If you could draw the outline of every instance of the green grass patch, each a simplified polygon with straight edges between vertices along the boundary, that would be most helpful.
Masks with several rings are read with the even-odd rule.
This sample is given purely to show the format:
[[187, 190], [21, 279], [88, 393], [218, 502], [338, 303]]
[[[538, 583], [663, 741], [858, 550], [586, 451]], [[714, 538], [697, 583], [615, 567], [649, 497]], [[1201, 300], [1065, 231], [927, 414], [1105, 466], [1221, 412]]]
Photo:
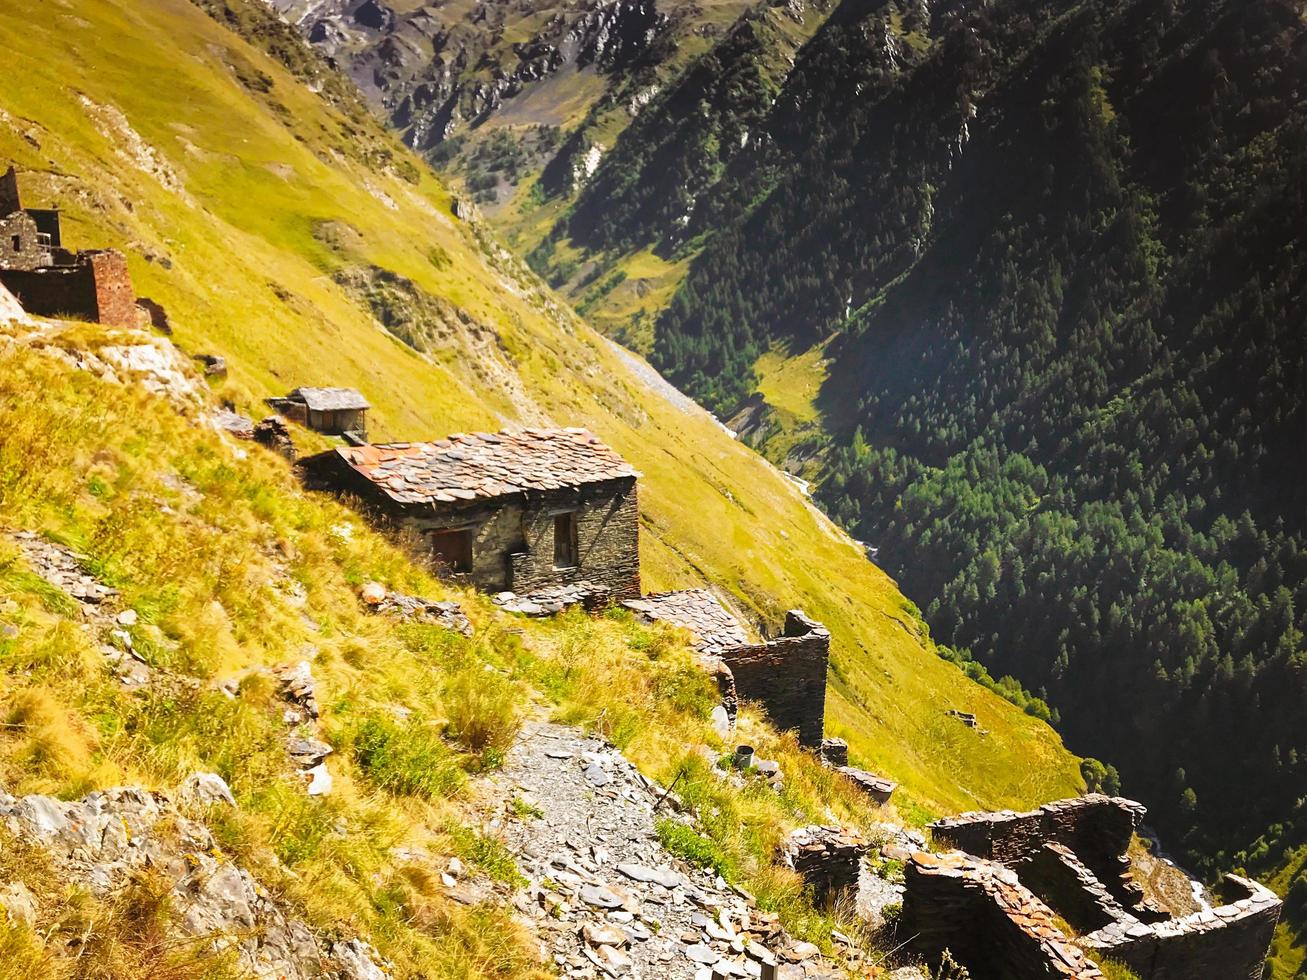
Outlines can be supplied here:
[[434, 726], [428, 722], [412, 719], [400, 722], [378, 714], [366, 718], [351, 732], [348, 741], [354, 756], [363, 772], [375, 786], [393, 793], [431, 799], [453, 797], [466, 783], [466, 773], [457, 754], [445, 742]]

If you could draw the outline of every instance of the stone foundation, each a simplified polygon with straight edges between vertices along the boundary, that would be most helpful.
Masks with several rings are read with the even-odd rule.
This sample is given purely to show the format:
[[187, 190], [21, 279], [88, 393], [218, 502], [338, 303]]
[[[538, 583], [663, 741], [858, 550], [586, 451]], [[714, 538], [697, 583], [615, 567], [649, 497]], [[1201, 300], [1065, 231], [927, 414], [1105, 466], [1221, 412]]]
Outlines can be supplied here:
[[1128, 876], [1129, 862], [1125, 854], [1146, 810], [1141, 804], [1125, 799], [1093, 794], [1082, 797], [1050, 803], [1028, 812], [1003, 811], [988, 813], [969, 813], [937, 822], [930, 827], [936, 841], [967, 853], [1014, 867], [1036, 858], [1047, 843], [1057, 843], [1069, 849], [1108, 889], [1117, 900], [1132, 909], [1139, 905], [1141, 894]]
[[956, 852], [938, 855], [921, 852], [913, 855], [905, 867], [905, 893], [899, 934], [913, 937], [914, 948], [936, 962], [946, 949], [968, 970], [972, 980], [1036, 980], [1043, 977], [1065, 980], [1100, 980], [1104, 976], [1056, 925], [1052, 911], [1020, 882], [1015, 872], [991, 862]]
[[792, 831], [782, 847], [781, 861], [799, 873], [813, 890], [819, 904], [857, 893], [861, 871], [861, 863], [869, 848], [868, 842], [855, 831], [835, 827], [809, 826]]
[[891, 780], [848, 765], [848, 746], [845, 740], [837, 738], [824, 738], [820, 746], [820, 755], [824, 763], [846, 777], [875, 803], [881, 805], [887, 803], [898, 785]]
[[1127, 917], [1081, 939], [1084, 947], [1125, 963], [1143, 980], [1179, 980], [1190, 977], [1215, 978], [1222, 980], [1262, 980], [1264, 963], [1281, 910], [1279, 897], [1259, 883], [1234, 875], [1226, 876], [1226, 888], [1233, 893], [1229, 904], [1176, 919], [1145, 926]]
[[115, 326], [135, 327], [138, 319], [134, 292], [125, 257], [116, 250], [78, 252], [72, 264], [29, 269], [0, 269], [0, 281], [13, 293], [27, 313], [39, 316], [77, 318]]
[[[1027, 977], [1099, 975], [1067, 972], [1067, 936], [1046, 932], [1054, 911], [1079, 933], [1078, 946], [1126, 964], [1143, 980], [1259, 980], [1282, 905], [1273, 893], [1257, 883], [1231, 875], [1226, 880], [1232, 897], [1226, 905], [1177, 918], [1147, 901], [1131, 878], [1127, 850], [1145, 809], [1134, 801], [1095, 795], [1048, 804], [1035, 811], [967, 814], [933, 824], [934, 840], [969, 851], [940, 857], [914, 855], [907, 882], [904, 910], [906, 927], [916, 932], [918, 946], [930, 956], [948, 947], [975, 976], [1023, 980]], [[1012, 940], [1014, 927], [1025, 939]]]

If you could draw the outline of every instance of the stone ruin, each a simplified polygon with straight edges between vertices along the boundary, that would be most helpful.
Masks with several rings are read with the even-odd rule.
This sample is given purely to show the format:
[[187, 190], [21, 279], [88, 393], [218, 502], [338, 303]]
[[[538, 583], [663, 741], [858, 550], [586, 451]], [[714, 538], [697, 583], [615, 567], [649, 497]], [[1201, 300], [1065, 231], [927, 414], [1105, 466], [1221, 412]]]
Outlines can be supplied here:
[[1102, 980], [1103, 975], [1058, 928], [1052, 911], [1021, 883], [1017, 874], [1001, 865], [957, 852], [940, 855], [920, 852], [913, 855], [905, 867], [905, 894], [900, 926], [911, 938], [916, 951], [935, 961], [947, 951], [966, 969], [972, 980], [1025, 980], [1029, 978], [1064, 978], [1068, 980]]
[[897, 783], [891, 780], [852, 766], [848, 765], [848, 744], [843, 738], [826, 738], [821, 742], [820, 755], [823, 763], [846, 777], [878, 806], [888, 803], [893, 793], [897, 788]]
[[826, 676], [830, 643], [830, 632], [799, 610], [788, 611], [780, 637], [761, 642], [753, 641], [738, 620], [708, 590], [700, 589], [647, 595], [622, 604], [650, 621], [661, 621], [687, 629], [695, 636], [696, 646], [706, 667], [717, 676], [727, 714], [733, 723], [740, 697], [761, 704], [777, 728], [795, 730], [801, 745], [817, 749], [823, 739]]
[[[1095, 794], [1047, 804], [1031, 812], [966, 813], [931, 826], [936, 843], [956, 849], [943, 855], [915, 853], [908, 864], [901, 927], [924, 956], [937, 957], [947, 948], [977, 980], [1049, 977], [1100, 978], [1085, 952], [1123, 962], [1143, 980], [1176, 980], [1190, 977], [1259, 980], [1282, 905], [1273, 893], [1255, 882], [1230, 874], [1225, 880], [1226, 904], [1176, 917], [1145, 895], [1132, 876], [1128, 849], [1146, 810], [1137, 802]], [[1070, 937], [1058, 926], [1059, 919], [1076, 934]]]
[[151, 314], [138, 311], [136, 298], [124, 254], [115, 250], [88, 250], [75, 253], [63, 247], [58, 209], [23, 208], [15, 169], [11, 166], [0, 178], [0, 282], [14, 295], [27, 313], [46, 317], [80, 318], [114, 326], [136, 327]]
[[825, 904], [857, 892], [862, 871], [862, 861], [871, 846], [857, 831], [836, 826], [814, 826], [800, 827], [791, 832], [782, 845], [780, 855], [781, 863], [799, 873], [807, 885], [812, 888], [817, 903]]

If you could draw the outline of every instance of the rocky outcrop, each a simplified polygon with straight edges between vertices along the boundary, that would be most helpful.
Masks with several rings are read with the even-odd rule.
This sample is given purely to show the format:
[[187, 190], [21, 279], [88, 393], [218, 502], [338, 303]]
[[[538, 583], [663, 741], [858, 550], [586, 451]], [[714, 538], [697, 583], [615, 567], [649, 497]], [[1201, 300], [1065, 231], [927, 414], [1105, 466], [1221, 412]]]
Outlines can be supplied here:
[[[97, 791], [71, 803], [38, 794], [16, 798], [0, 791], [0, 826], [15, 839], [42, 850], [61, 881], [87, 889], [100, 898], [111, 898], [145, 868], [164, 877], [169, 889], [170, 917], [167, 927], [178, 937], [207, 940], [215, 951], [234, 952], [241, 969], [262, 980], [301, 980], [333, 975], [344, 980], [385, 980], [388, 974], [369, 945], [356, 936], [326, 937], [317, 934], [283, 907], [270, 891], [221, 852], [209, 831], [195, 816], [209, 806], [233, 806], [232, 794], [220, 777], [200, 772], [187, 779], [172, 797], [133, 786]], [[42, 911], [21, 881], [0, 883], [7, 914], [29, 923], [38, 922]]]
[[370, 611], [405, 621], [413, 621], [442, 626], [466, 636], [471, 636], [473, 631], [472, 624], [457, 602], [429, 600], [421, 597], [387, 591], [379, 582], [366, 584], [361, 591], [361, 597], [365, 605]]
[[524, 40], [513, 42], [504, 39], [522, 15], [520, 8], [494, 0], [478, 4], [471, 13], [432, 2], [399, 11], [378, 0], [273, 0], [272, 6], [322, 52], [347, 71], [372, 102], [384, 110], [409, 144], [420, 150], [430, 150], [465, 125], [483, 122], [530, 86], [567, 69], [597, 68], [601, 72], [632, 71], [644, 63], [669, 19], [652, 0], [586, 0], [577, 7], [559, 7]]

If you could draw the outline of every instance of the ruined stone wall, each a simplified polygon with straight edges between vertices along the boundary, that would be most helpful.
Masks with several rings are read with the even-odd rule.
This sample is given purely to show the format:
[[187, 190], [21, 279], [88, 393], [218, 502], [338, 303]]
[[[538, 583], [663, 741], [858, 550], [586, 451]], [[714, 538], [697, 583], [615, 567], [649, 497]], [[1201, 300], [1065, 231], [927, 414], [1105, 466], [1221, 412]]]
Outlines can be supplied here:
[[[24, 212], [16, 212], [0, 218], [0, 268], [13, 270], [28, 271], [50, 265], [52, 261], [51, 250], [40, 239], [35, 221]], [[0, 214], [4, 213], [0, 206]]]
[[862, 860], [870, 848], [868, 842], [856, 831], [836, 826], [819, 826], [815, 825], [796, 829], [788, 836], [781, 849], [781, 860], [803, 877], [806, 884], [813, 888], [815, 897], [819, 904], [856, 892], [860, 878]]
[[98, 308], [93, 277], [88, 266], [73, 266], [20, 270], [0, 270], [0, 279], [19, 301], [28, 313], [36, 316], [77, 318], [93, 321], [98, 320]]
[[1014, 871], [955, 852], [941, 855], [915, 853], [905, 867], [905, 890], [899, 934], [909, 938], [915, 951], [933, 961], [946, 949], [968, 970], [972, 980], [1101, 980], [1102, 974], [1056, 926], [1052, 912], [1018, 881]]
[[97, 312], [96, 319], [101, 323], [118, 326], [137, 326], [137, 316], [134, 291], [125, 255], [115, 250], [99, 250], [78, 253], [78, 263], [90, 265]]
[[1037, 855], [1016, 869], [1021, 882], [1064, 919], [1080, 934], [1090, 933], [1127, 917], [1128, 913], [1099, 880], [1068, 848], [1054, 842], [1046, 843]]
[[796, 730], [800, 744], [815, 748], [820, 746], [824, 732], [824, 706], [830, 642], [830, 632], [796, 610], [787, 614], [783, 637], [763, 644], [749, 644], [723, 652], [722, 659], [732, 672], [739, 697], [760, 703], [776, 726], [783, 730]]
[[27, 312], [39, 316], [80, 318], [115, 326], [135, 326], [137, 322], [134, 292], [124, 255], [112, 250], [79, 252], [74, 265], [26, 270], [0, 270], [0, 280], [17, 298]]
[[16, 169], [11, 164], [0, 177], [0, 215], [7, 215], [20, 210], [22, 206], [17, 177]]
[[1129, 863], [1125, 855], [1134, 832], [1146, 811], [1142, 805], [1125, 799], [1092, 794], [1083, 797], [1046, 804], [1035, 811], [1020, 813], [1010, 811], [965, 814], [937, 822], [930, 827], [936, 840], [954, 848], [1013, 867], [1036, 858], [1046, 843], [1057, 843], [1069, 849], [1108, 889], [1119, 901], [1133, 909], [1141, 897], [1127, 879]]
[[1080, 940], [1085, 947], [1127, 964], [1143, 980], [1185, 980], [1198, 977], [1226, 980], [1260, 980], [1282, 904], [1272, 891], [1250, 880], [1229, 874], [1226, 887], [1234, 893], [1229, 904], [1149, 926], [1130, 920], [1114, 923]]
[[[639, 513], [635, 479], [584, 486], [575, 491], [557, 491], [535, 497], [527, 502], [523, 516], [523, 534], [527, 551], [512, 557], [512, 590], [521, 594], [548, 585], [588, 582], [600, 587], [614, 599], [637, 598], [640, 594], [639, 540]], [[578, 564], [572, 568], [555, 568], [554, 563], [554, 516], [564, 510], [577, 510]]]

